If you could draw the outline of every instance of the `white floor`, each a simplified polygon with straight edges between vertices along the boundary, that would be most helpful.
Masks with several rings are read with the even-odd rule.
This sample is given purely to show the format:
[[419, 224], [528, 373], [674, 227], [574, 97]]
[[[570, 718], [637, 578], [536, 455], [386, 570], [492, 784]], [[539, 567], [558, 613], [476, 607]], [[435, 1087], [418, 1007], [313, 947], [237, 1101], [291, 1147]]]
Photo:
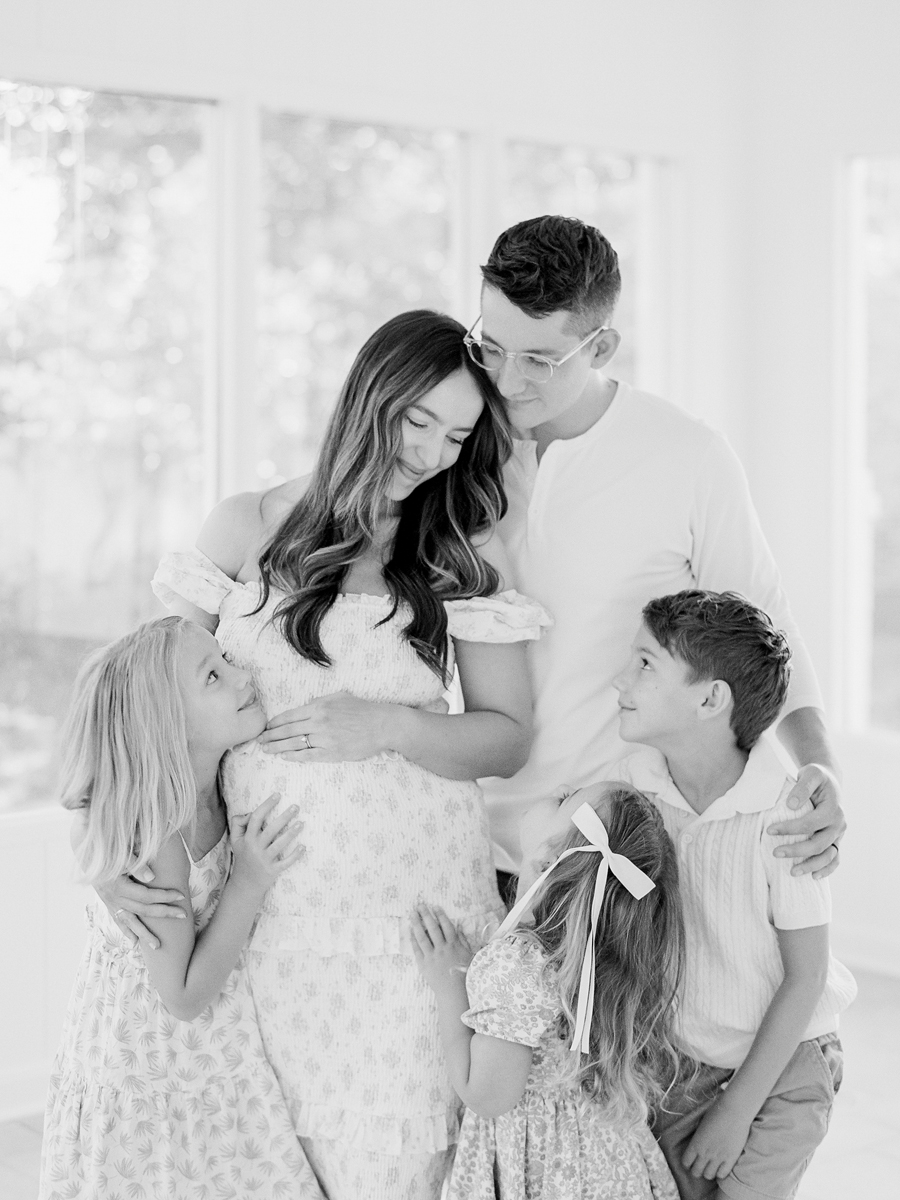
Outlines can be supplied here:
[[[829, 1135], [815, 1157], [799, 1191], [797, 1200], [843, 1200], [854, 1195], [870, 1200], [892, 1200], [900, 1194], [900, 1100], [897, 1087], [900, 1080], [900, 979], [890, 979], [873, 974], [857, 972], [860, 989], [859, 998], [845, 1017], [841, 1032], [846, 1056], [844, 1084], [837, 1100]], [[39, 1115], [0, 1124], [0, 1197], [4, 1200], [37, 1200], [41, 1126]]]

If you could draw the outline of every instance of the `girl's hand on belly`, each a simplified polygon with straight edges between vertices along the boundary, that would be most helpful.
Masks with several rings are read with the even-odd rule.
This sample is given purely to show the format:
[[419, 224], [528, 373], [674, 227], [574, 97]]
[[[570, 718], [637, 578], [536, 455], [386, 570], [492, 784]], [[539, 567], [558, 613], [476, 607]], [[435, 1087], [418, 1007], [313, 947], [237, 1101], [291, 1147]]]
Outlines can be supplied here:
[[404, 711], [402, 706], [365, 701], [345, 692], [337, 692], [281, 713], [269, 720], [267, 727], [257, 740], [266, 753], [279, 755], [288, 761], [308, 763], [320, 762], [359, 761], [392, 749], [390, 731], [392, 723]]

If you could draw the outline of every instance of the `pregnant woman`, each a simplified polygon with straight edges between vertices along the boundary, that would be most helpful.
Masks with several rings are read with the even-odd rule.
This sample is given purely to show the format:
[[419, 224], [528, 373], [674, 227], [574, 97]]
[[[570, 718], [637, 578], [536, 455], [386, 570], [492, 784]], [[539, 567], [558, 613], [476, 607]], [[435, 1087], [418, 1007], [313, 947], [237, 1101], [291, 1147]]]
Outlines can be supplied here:
[[[268, 895], [249, 949], [249, 967], [263, 1038], [309, 1160], [330, 1200], [437, 1200], [456, 1137], [460, 1108], [443, 1068], [434, 1003], [416, 969], [408, 932], [409, 912], [418, 901], [441, 906], [479, 947], [502, 919], [478, 777], [513, 774], [528, 755], [531, 709], [524, 648], [549, 620], [537, 604], [503, 588], [504, 562], [494, 528], [505, 507], [499, 473], [510, 448], [505, 414], [489, 379], [466, 356], [463, 327], [446, 316], [420, 310], [398, 316], [379, 329], [360, 351], [342, 390], [314, 472], [265, 493], [233, 496], [212, 511], [193, 551], [164, 558], [153, 585], [166, 605], [214, 630], [229, 660], [251, 673], [270, 724], [261, 738], [229, 753], [223, 771], [224, 792], [230, 815], [246, 814], [273, 791], [300, 808], [305, 856], [279, 878]], [[466, 712], [450, 715], [442, 698], [456, 663]], [[151, 895], [131, 883], [112, 903], [137, 912]]]

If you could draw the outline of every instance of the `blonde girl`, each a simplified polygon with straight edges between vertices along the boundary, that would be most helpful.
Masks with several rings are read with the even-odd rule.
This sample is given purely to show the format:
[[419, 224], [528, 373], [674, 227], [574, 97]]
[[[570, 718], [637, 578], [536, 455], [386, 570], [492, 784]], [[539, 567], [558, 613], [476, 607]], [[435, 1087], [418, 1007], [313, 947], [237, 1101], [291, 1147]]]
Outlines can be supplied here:
[[151, 870], [164, 887], [178, 890], [182, 919], [153, 922], [159, 948], [140, 953], [96, 900], [88, 904], [89, 941], [75, 984], [50, 1085], [45, 1121], [40, 1200], [109, 1196], [194, 1198], [201, 1187], [218, 1196], [319, 1197], [320, 1192], [297, 1143], [281, 1093], [265, 1058], [244, 973], [234, 969], [264, 895], [277, 876], [299, 858], [293, 810], [273, 820], [274, 796], [228, 830], [218, 786], [218, 763], [226, 750], [261, 733], [265, 719], [249, 676], [227, 662], [211, 634], [184, 618], [169, 617], [149, 623], [92, 655], [80, 673], [66, 733], [62, 804], [83, 814], [76, 853], [87, 880], [99, 887], [127, 871]]
[[[466, 1108], [448, 1196], [468, 1200], [677, 1200], [677, 1190], [647, 1123], [649, 1109], [659, 1103], [677, 1062], [671, 1039], [672, 1009], [683, 956], [683, 934], [674, 851], [653, 804], [637, 791], [614, 783], [589, 786], [563, 800], [550, 824], [550, 835], [526, 862], [519, 886], [527, 891], [493, 940], [474, 956], [443, 912], [419, 905], [412, 923], [419, 967], [435, 994], [450, 1077]], [[532, 924], [519, 924], [530, 912]]]

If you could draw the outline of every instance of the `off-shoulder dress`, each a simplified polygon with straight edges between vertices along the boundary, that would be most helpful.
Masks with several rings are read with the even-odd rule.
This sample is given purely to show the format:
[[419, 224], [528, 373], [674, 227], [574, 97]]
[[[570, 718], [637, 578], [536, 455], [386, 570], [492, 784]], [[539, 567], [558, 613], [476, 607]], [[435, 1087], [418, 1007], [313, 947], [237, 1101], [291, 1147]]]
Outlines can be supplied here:
[[[445, 1071], [433, 998], [416, 969], [409, 934], [410, 911], [418, 900], [441, 906], [478, 946], [487, 940], [505, 913], [496, 889], [483, 797], [476, 783], [445, 779], [391, 751], [362, 761], [303, 764], [268, 755], [254, 741], [229, 752], [223, 766], [223, 791], [230, 815], [248, 813], [273, 792], [300, 809], [305, 856], [280, 876], [267, 895], [247, 956], [264, 1044], [310, 1162], [331, 1200], [431, 1200], [438, 1196], [459, 1130], [460, 1108]], [[402, 605], [390, 620], [391, 598], [366, 594], [340, 594], [322, 621], [321, 638], [333, 665], [323, 669], [293, 651], [271, 618], [282, 594], [275, 591], [259, 613], [260, 584], [234, 582], [197, 550], [164, 558], [153, 585], [164, 604], [178, 596], [219, 617], [217, 638], [234, 663], [250, 672], [268, 716], [344, 690], [362, 699], [426, 708], [441, 700], [443, 685], [402, 636], [410, 615]], [[550, 620], [539, 605], [512, 591], [492, 597], [446, 603], [450, 640], [511, 642], [537, 638]]]

